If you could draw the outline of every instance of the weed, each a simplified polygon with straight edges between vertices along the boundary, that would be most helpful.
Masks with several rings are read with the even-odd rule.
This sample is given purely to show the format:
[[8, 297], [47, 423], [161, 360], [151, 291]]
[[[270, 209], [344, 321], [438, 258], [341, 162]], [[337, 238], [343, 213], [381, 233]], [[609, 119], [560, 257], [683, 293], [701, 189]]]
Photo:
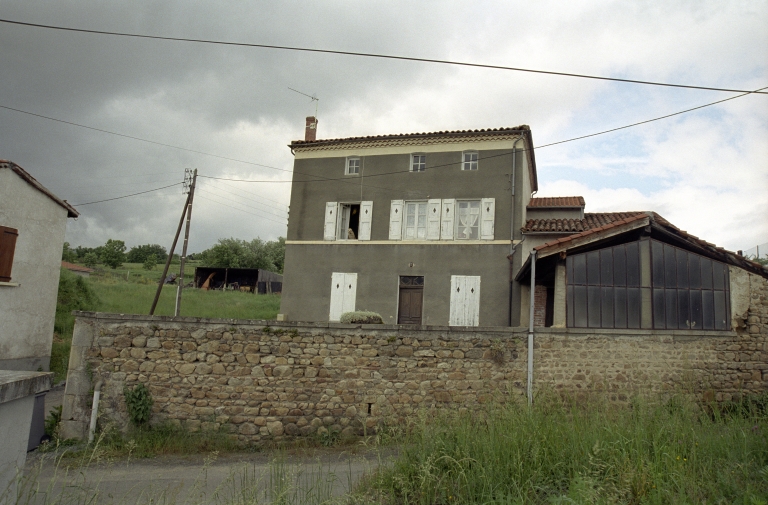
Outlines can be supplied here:
[[148, 422], [151, 412], [153, 401], [149, 390], [142, 382], [133, 388], [132, 390], [125, 386], [123, 391], [127, 409], [131, 421], [136, 427], [141, 426]]

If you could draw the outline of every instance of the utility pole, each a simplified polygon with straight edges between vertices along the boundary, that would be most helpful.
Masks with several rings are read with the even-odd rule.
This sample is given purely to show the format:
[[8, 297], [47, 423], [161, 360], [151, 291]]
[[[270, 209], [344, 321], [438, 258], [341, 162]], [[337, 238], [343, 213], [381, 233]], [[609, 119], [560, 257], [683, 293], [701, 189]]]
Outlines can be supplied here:
[[[188, 193], [174, 239], [167, 258], [162, 275], [160, 279], [152, 305], [150, 310], [149, 315], [153, 315], [157, 305], [172, 259], [175, 252], [175, 249], [184, 221], [190, 201], [190, 194]], [[186, 176], [185, 178], [185, 185], [186, 183]]]
[[184, 281], [184, 271], [187, 253], [188, 242], [190, 229], [190, 225], [194, 195], [196, 185], [197, 169], [194, 169], [188, 199], [186, 211], [186, 220], [185, 235], [180, 263], [180, 270], [174, 314], [177, 318], [180, 314], [181, 304], [181, 298]]

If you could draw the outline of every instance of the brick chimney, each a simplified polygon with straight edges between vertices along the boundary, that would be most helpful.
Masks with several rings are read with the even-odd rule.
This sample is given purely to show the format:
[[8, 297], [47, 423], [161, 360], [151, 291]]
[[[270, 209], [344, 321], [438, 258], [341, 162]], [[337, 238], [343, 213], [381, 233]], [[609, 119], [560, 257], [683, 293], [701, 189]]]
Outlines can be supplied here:
[[310, 116], [306, 118], [305, 135], [305, 141], [316, 141], [317, 126], [318, 120], [314, 116]]

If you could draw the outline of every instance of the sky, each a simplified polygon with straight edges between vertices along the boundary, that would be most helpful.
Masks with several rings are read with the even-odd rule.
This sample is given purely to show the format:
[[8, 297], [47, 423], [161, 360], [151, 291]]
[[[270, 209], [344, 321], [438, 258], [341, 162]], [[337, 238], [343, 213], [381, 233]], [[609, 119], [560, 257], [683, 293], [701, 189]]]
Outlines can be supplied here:
[[[199, 178], [192, 217], [190, 252], [203, 251], [221, 238], [273, 240], [285, 235], [293, 158], [286, 144], [303, 137], [304, 117], [318, 113], [318, 138], [531, 125], [541, 196], [585, 196], [587, 212], [654, 210], [683, 230], [730, 250], [747, 250], [768, 241], [768, 95], [749, 95], [696, 111], [603, 135], [547, 147], [539, 146], [638, 122], [735, 96], [729, 92], [683, 89], [407, 61], [75, 33], [0, 23], [0, 105], [124, 135], [119, 136], [0, 108], [0, 159], [13, 160], [61, 198], [75, 205], [82, 216], [68, 222], [66, 238], [72, 245], [98, 246], [110, 238], [124, 240], [128, 247], [149, 243], [170, 246], [185, 200], [181, 186], [86, 206], [81, 204], [145, 191], [183, 181], [185, 169], [197, 168], [200, 176], [263, 181], [246, 183]], [[495, 1], [282, 2], [114, 0], [110, 2], [4, 0], [0, 5], [1, 19], [95, 30], [409, 56], [723, 88], [753, 90], [768, 86], [768, 1]], [[319, 97], [318, 103], [288, 88]]]

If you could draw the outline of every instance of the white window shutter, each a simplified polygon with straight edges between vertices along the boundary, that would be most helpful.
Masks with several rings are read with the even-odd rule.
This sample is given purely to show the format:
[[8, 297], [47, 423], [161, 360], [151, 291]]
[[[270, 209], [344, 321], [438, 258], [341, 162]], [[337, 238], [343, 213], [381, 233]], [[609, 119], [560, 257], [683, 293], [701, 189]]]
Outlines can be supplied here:
[[478, 326], [479, 324], [480, 287], [480, 276], [466, 276], [466, 313], [465, 326]]
[[440, 240], [440, 225], [442, 212], [441, 199], [429, 199], [427, 206], [427, 240]]
[[344, 297], [345, 277], [345, 273], [338, 273], [334, 272], [332, 275], [332, 279], [330, 303], [329, 321], [338, 322], [343, 311]]
[[404, 200], [392, 200], [391, 203], [390, 219], [389, 240], [402, 240], [402, 229], [404, 205]]
[[465, 288], [466, 284], [464, 276], [451, 276], [450, 312], [449, 321], [449, 325], [454, 326], [464, 326], [465, 312], [464, 313]]
[[372, 201], [363, 201], [360, 205], [360, 215], [358, 235], [358, 240], [370, 240], [371, 234], [372, 212]]
[[481, 227], [480, 238], [483, 240], [494, 240], [495, 198], [484, 198], [481, 202]]
[[338, 206], [337, 202], [327, 202], [325, 211], [324, 232], [324, 240], [336, 240], [337, 211]]
[[442, 199], [442, 206], [441, 227], [440, 236], [442, 240], [452, 240], [454, 236], [454, 225], [455, 203], [455, 199]]
[[344, 291], [342, 313], [355, 311], [356, 301], [357, 273], [346, 273], [344, 276], [344, 285], [343, 287]]

